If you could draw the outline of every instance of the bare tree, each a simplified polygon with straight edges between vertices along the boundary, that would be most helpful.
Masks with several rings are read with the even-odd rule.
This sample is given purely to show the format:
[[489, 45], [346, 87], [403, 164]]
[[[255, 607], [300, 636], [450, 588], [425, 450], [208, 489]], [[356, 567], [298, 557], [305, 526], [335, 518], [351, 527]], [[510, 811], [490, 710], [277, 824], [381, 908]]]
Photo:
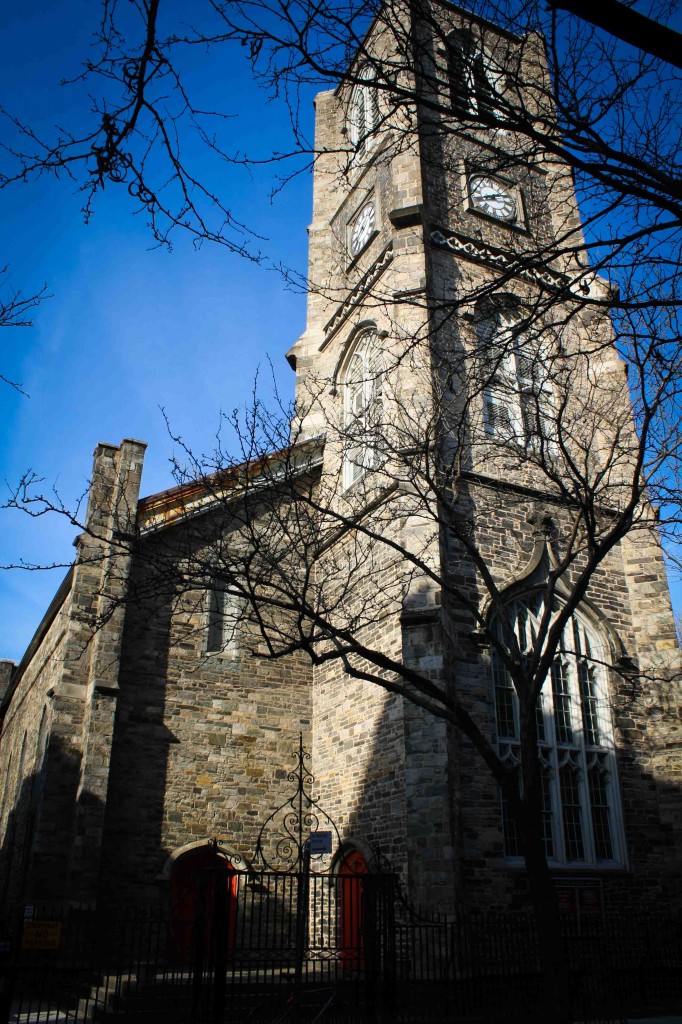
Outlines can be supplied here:
[[[525, 858], [531, 896], [540, 928], [550, 999], [558, 1020], [557, 995], [566, 983], [556, 901], [548, 864], [547, 797], [549, 722], [537, 713], [547, 689], [559, 689], [565, 665], [572, 661], [583, 675], [588, 704], [606, 699], [594, 680], [608, 676], [612, 710], [632, 709], [649, 694], [659, 702], [675, 672], [675, 661], [641, 660], [638, 666], [621, 645], [590, 648], [573, 624], [585, 601], [598, 605], [604, 594], [603, 574], [619, 575], [619, 547], [640, 548], [657, 558], [659, 540], [644, 481], [664, 452], [677, 444], [676, 427], [662, 415], [668, 390], [678, 395], [680, 363], [671, 364], [655, 386], [648, 376], [634, 396], [647, 404], [638, 433], [633, 427], [625, 376], [609, 343], [607, 319], [577, 346], [573, 321], [545, 313], [542, 322], [519, 310], [491, 340], [482, 315], [469, 321], [458, 348], [428, 327], [426, 311], [410, 303], [411, 314], [425, 322], [405, 351], [404, 337], [382, 338], [381, 364], [366, 359], [364, 374], [336, 382], [310, 374], [296, 406], [266, 409], [257, 396], [248, 414], [225, 425], [239, 444], [200, 459], [188, 451], [176, 467], [177, 490], [140, 506], [141, 537], [118, 539], [127, 552], [133, 544], [136, 569], [132, 581], [109, 582], [91, 629], [120, 611], [121, 600], [152, 615], [155, 605], [171, 602], [186, 625], [185, 643], [198, 628], [207, 590], [228, 595], [232, 621], [219, 642], [228, 645], [239, 622], [247, 623], [251, 656], [278, 660], [298, 652], [338, 680], [358, 679], [396, 694], [461, 732], [473, 746], [504, 794], [506, 840]], [[443, 607], [443, 668], [424, 667], [405, 654], [401, 620]], [[498, 736], [480, 710], [481, 678], [473, 688], [458, 676], [463, 657], [484, 662], [488, 650]], [[518, 355], [520, 338], [531, 357], [528, 386], [505, 376], [501, 367]], [[489, 396], [505, 397], [514, 414], [491, 432], [485, 404]], [[525, 567], [515, 587], [490, 537], [506, 521], [504, 548], [509, 566]], [[361, 398], [351, 406], [329, 400], [332, 387], [346, 392], [356, 385]], [[42, 515], [46, 499], [18, 492], [15, 503]], [[316, 422], [316, 437], [305, 437], [309, 422]], [[397, 315], [390, 301], [383, 314]]]
[[[0, 295], [0, 328], [10, 328], [33, 327], [33, 321], [26, 315], [32, 310], [36, 308], [45, 295], [45, 288], [32, 296], [26, 297], [20, 292], [12, 290], [9, 286], [5, 286], [4, 295]], [[25, 395], [20, 384], [0, 374], [0, 380]], [[0, 268], [0, 279], [7, 273], [9, 267]]]
[[64, 122], [50, 135], [43, 136], [15, 110], [0, 108], [4, 139], [0, 149], [0, 188], [6, 189], [48, 175], [63, 178], [83, 194], [83, 212], [86, 222], [93, 214], [97, 196], [105, 187], [126, 189], [134, 213], [144, 215], [156, 243], [170, 248], [175, 230], [187, 231], [197, 245], [209, 240], [251, 260], [260, 261], [259, 239], [230, 208], [229, 202], [200, 175], [190, 154], [196, 138], [221, 161], [244, 162], [231, 131], [233, 114], [223, 109], [205, 110], [190, 95], [183, 80], [185, 41], [173, 31], [163, 34], [167, 24], [160, 0], [124, 5], [116, 1], [101, 4], [99, 23], [93, 31], [92, 56], [87, 55], [77, 75], [67, 68], [62, 86], [85, 86], [85, 101], [91, 107], [78, 110], [75, 123]]
[[[150, 570], [137, 578], [139, 600], [162, 590], [196, 597], [217, 583], [238, 598], [262, 638], [253, 655], [278, 659], [294, 651], [399, 695], [464, 732], [503, 791], [508, 828], [525, 860], [550, 990], [564, 985], [557, 904], [548, 867], [542, 729], [537, 703], [569, 657], [587, 674], [601, 665], [637, 700], [647, 682], [669, 678], [665, 664], [633, 664], [625, 649], [588, 651], [571, 624], [620, 550], [639, 543], [658, 556], [658, 530], [674, 545], [679, 533], [681, 354], [679, 327], [682, 193], [679, 171], [680, 74], [646, 52], [634, 52], [588, 23], [545, 10], [545, 4], [482, 3], [453, 44], [451, 23], [439, 3], [313, 6], [257, 0], [212, 6], [214, 24], [157, 39], [158, 3], [139, 9], [146, 40], [134, 62], [112, 29], [117, 6], [109, 5], [101, 33], [102, 57], [85, 72], [111, 78], [125, 97], [113, 108], [96, 107], [96, 125], [80, 137], [52, 144], [37, 158], [15, 148], [18, 169], [4, 180], [65, 166], [83, 166], [90, 198], [105, 180], [123, 182], [149, 213], [156, 239], [167, 242], [169, 228], [188, 225], [196, 237], [226, 238], [200, 214], [177, 147], [182, 116], [197, 120], [171, 55], [188, 46], [245, 45], [258, 79], [289, 100], [299, 154], [307, 149], [298, 121], [299, 91], [311, 83], [339, 85], [342, 99], [371, 84], [376, 105], [314, 154], [333, 182], [348, 182], [370, 148], [390, 159], [418, 153], [426, 174], [438, 172], [441, 190], [430, 202], [450, 231], [422, 222], [423, 208], [390, 211], [397, 226], [423, 226], [436, 254], [463, 256], [456, 288], [432, 289], [427, 298], [364, 278], [362, 309], [388, 325], [375, 358], [371, 336], [357, 367], [340, 378], [323, 359], [300, 371], [296, 405], [268, 412], [257, 399], [246, 417], [231, 421], [237, 452], [217, 449], [207, 461], [186, 451], [174, 524], [186, 523], [185, 541], [146, 511], [149, 536], [137, 548]], [[437, 599], [443, 603], [446, 652], [468, 644], [489, 652], [500, 708], [514, 717], [505, 740], [494, 739], [475, 711], [475, 702], [447, 672], [435, 677], [404, 658], [398, 630], [377, 642], [375, 626]], [[533, 201], [508, 245], [462, 242], [449, 184], [474, 152], [479, 179], [521, 182]], [[313, 250], [310, 291], [316, 322], [332, 324], [348, 288], [333, 261], [316, 260]], [[526, 561], [525, 587], [510, 591], [486, 529], [500, 512], [502, 492], [507, 516], [530, 529], [507, 539], [517, 563]], [[131, 147], [142, 139], [166, 152], [180, 199], [175, 207], [164, 201]], [[182, 114], [168, 122], [152, 96], [158, 80], [182, 97]], [[40, 512], [46, 506], [20, 489], [12, 503]], [[226, 218], [228, 210], [205, 190], [203, 198]], [[154, 127], [141, 134], [142, 116]]]
[[[635, 433], [623, 375], [596, 368], [608, 356], [598, 333], [584, 350], [567, 349], [567, 331], [546, 321], [529, 327], [521, 321], [501, 337], [502, 349], [481, 351], [475, 322], [460, 354], [441, 351], [433, 365], [433, 331], [415, 340], [407, 357], [399, 344], [383, 339], [384, 366], [360, 382], [365, 399], [352, 418], [330, 411], [330, 380], [309, 380], [306, 406], [292, 410], [299, 424], [313, 417], [325, 441], [290, 436], [287, 409], [274, 416], [256, 404], [246, 422], [231, 423], [242, 443], [237, 460], [219, 448], [208, 463], [191, 456], [177, 475], [189, 498], [174, 522], [190, 524], [186, 541], [159, 533], [146, 556], [153, 565], [141, 588], [171, 586], [200, 603], [206, 590], [217, 586], [236, 597], [259, 637], [252, 655], [277, 659], [302, 651], [321, 669], [375, 684], [462, 730], [504, 793], [506, 827], [525, 860], [531, 895], [541, 930], [546, 973], [555, 1007], [557, 986], [564, 984], [556, 902], [548, 864], [546, 766], [538, 755], [549, 742], [539, 705], [543, 691], [558, 686], [566, 659], [573, 659], [585, 675], [609, 673], [616, 708], [636, 705], [647, 691], [664, 693], [675, 664], [634, 663], [623, 646], [590, 651], [572, 627], [583, 602], [599, 602], [601, 573], [617, 571], [619, 544], [639, 545], [656, 555], [658, 540], [645, 484], [651, 435], [667, 450], [677, 444], [675, 424], [666, 424], [655, 409], [670, 387], [677, 396], [681, 366], [671, 366], [654, 395], [650, 379], [645, 385], [648, 417]], [[498, 364], [516, 352], [521, 329], [530, 351], [543, 352], [529, 391], [509, 383], [508, 400], [525, 403], [525, 418], [492, 435], [487, 428], [482, 407], [491, 388], [500, 388]], [[445, 635], [442, 675], [425, 670], [405, 656], [399, 620], [442, 603]], [[458, 663], [489, 649], [499, 716], [511, 719], [494, 739], [477, 706], [481, 683], [473, 693], [457, 676]], [[507, 535], [508, 560], [527, 565], [522, 581], [512, 590], [491, 547], [490, 526], [506, 521], [529, 525]], [[340, 464], [356, 478], [349, 487]]]
[[677, 67], [682, 67], [680, 56], [680, 45], [682, 38], [678, 32], [637, 11], [618, 0], [607, 0], [599, 5], [598, 9], [582, 0], [553, 0], [552, 5], [560, 10], [566, 10], [599, 27], [636, 48], [652, 54]]
[[[326, 6], [265, 0], [194, 7], [194, 26], [183, 17], [174, 25], [158, 0], [145, 0], [131, 9], [113, 0], [102, 5], [100, 20], [93, 33], [93, 52], [77, 75], [65, 76], [65, 84], [86, 84], [92, 109], [78, 111], [78, 123], [59, 129], [54, 137], [41, 137], [17, 110], [0, 109], [6, 127], [0, 185], [4, 189], [46, 174], [64, 176], [84, 193], [84, 213], [89, 218], [98, 192], [107, 185], [126, 188], [136, 212], [146, 213], [155, 241], [168, 245], [175, 230], [188, 230], [196, 241], [210, 240], [258, 260], [257, 241], [223, 197], [199, 178], [188, 155], [191, 138], [198, 137], [220, 160], [247, 166], [270, 161], [284, 166], [291, 157], [314, 157], [314, 149], [300, 116], [302, 89], [353, 80], [352, 62], [376, 60], [365, 48], [366, 29], [373, 22], [384, 22], [397, 44], [393, 61], [376, 68], [378, 85], [392, 105], [415, 99], [414, 87], [400, 75], [415, 58], [411, 22], [396, 3], [347, 2]], [[472, 13], [521, 36], [543, 32], [558, 106], [556, 115], [549, 80], [535, 96], [545, 119], [518, 102], [513, 88], [496, 111], [473, 111], [467, 121], [519, 131], [548, 152], [556, 152], [584, 178], [580, 184], [589, 194], [591, 178], [600, 191], [598, 221], [605, 222], [619, 196], [633, 197], [642, 207], [668, 214], [665, 222], [640, 226], [630, 244], [654, 231], [659, 236], [679, 213], [680, 192], [675, 173], [679, 77], [665, 62], [673, 59], [676, 34], [662, 23], [674, 9], [666, 0], [652, 4], [649, 19], [615, 2], [604, 12], [603, 27], [617, 36], [636, 17], [649, 27], [634, 50], [624, 49], [618, 38], [605, 39], [580, 7], [576, 17], [559, 14], [538, 2], [519, 4], [511, 0], [486, 0], [472, 7]], [[228, 55], [236, 45], [249, 55], [257, 81], [288, 104], [293, 131], [290, 152], [245, 154], [233, 129], [230, 109], [207, 110], [194, 100], [185, 79], [185, 53], [195, 47]], [[419, 99], [446, 113], [452, 111], [434, 92], [427, 99], [420, 85]], [[653, 56], [646, 47], [653, 37], [666, 41], [665, 55]], [[593, 229], [592, 249], [600, 239], [608, 247], [615, 241], [613, 228], [603, 238]], [[426, 4], [418, 14], [439, 32]]]

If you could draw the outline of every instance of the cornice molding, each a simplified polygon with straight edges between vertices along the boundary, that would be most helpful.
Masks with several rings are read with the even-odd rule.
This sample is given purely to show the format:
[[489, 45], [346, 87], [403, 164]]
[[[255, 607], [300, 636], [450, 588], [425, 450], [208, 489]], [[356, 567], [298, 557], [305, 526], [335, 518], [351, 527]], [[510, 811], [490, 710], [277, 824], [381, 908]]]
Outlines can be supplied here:
[[343, 301], [338, 307], [324, 328], [324, 339], [318, 350], [321, 351], [328, 345], [332, 338], [358, 305], [367, 292], [383, 274], [393, 259], [393, 244], [389, 244], [351, 290]]
[[437, 228], [430, 231], [429, 238], [432, 244], [438, 248], [446, 249], [454, 254], [471, 262], [481, 263], [507, 274], [527, 280], [556, 292], [569, 290], [578, 283], [572, 281], [568, 276], [548, 268], [540, 269], [536, 266], [528, 265], [525, 260], [509, 250], [505, 250], [457, 233]]

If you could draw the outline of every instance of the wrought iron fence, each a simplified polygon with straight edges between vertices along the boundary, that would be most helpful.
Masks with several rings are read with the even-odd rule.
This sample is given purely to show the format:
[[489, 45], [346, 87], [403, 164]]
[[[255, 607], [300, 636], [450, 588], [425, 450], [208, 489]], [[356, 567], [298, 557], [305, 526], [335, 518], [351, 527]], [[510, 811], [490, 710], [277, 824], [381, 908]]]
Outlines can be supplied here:
[[[348, 1024], [368, 1017], [399, 1022], [451, 1020], [464, 1017], [500, 1022], [537, 1019], [543, 990], [535, 922], [525, 915], [460, 915], [455, 921], [419, 919], [399, 900], [393, 875], [344, 876], [236, 872], [221, 901], [198, 907], [191, 918], [155, 909], [92, 911], [71, 907], [37, 906], [20, 926], [10, 967], [14, 996], [6, 1018], [17, 1024], [77, 1024], [121, 1020], [185, 1024], [302, 1021]], [[679, 920], [630, 916], [565, 921], [564, 935], [574, 1020], [618, 1020], [641, 1014], [682, 1009], [682, 946]]]
[[122, 912], [118, 909], [94, 912], [74, 907], [34, 906], [15, 934], [15, 953], [9, 965], [13, 992], [10, 1021], [67, 1021], [71, 1024], [117, 1018], [172, 1021], [247, 1020], [264, 1003], [277, 1003], [284, 1007], [304, 996], [314, 1005], [316, 989], [323, 1004], [350, 1007], [371, 1002], [376, 981], [385, 971], [386, 941], [385, 907], [391, 903], [391, 878], [335, 876], [304, 873], [234, 872], [223, 891], [205, 890], [210, 899], [197, 902], [189, 916], [182, 906], [179, 914], [153, 908]]

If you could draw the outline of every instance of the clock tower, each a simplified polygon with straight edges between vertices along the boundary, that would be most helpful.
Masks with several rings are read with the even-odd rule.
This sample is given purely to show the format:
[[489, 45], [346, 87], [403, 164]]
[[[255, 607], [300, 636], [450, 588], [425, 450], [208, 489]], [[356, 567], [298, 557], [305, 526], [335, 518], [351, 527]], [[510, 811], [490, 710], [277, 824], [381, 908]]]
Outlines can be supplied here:
[[[531, 650], [546, 607], [560, 609], [576, 575], [569, 557], [564, 582], [551, 575], [569, 550], [571, 482], [562, 481], [567, 437], [582, 450], [586, 473], [601, 464], [614, 431], [632, 437], [632, 421], [624, 369], [612, 341], [607, 286], [583, 264], [581, 224], [569, 167], [520, 131], [515, 112], [554, 124], [552, 93], [541, 38], [513, 36], [450, 4], [433, 2], [417, 24], [411, 8], [375, 23], [342, 85], [317, 97], [313, 215], [310, 236], [308, 326], [287, 356], [298, 377], [293, 441], [324, 437], [322, 493], [347, 534], [321, 558], [323, 577], [348, 567], [339, 614], [354, 633], [456, 699], [503, 761], [519, 765], [519, 706], [510, 678], [495, 656], [495, 601], [505, 603], [522, 653]], [[378, 847], [404, 876], [416, 901], [431, 907], [504, 905], [518, 895], [522, 851], [491, 774], [458, 729], [420, 707], [344, 672], [338, 660], [316, 667], [313, 691], [314, 761], [322, 800], [347, 838], [369, 860]], [[566, 627], [559, 654], [538, 703], [548, 859], [556, 873], [598, 878], [614, 904], [623, 899], [622, 873], [633, 864], [643, 880], [652, 869], [657, 840], [627, 833], [627, 807], [645, 816], [647, 801], [620, 752], [634, 742], [618, 711], [624, 699], [624, 666], [674, 658], [674, 628], [656, 532], [645, 530], [613, 547]], [[609, 476], [610, 502], [617, 499], [628, 457]], [[347, 539], [350, 523], [362, 523], [362, 542]], [[382, 555], [366, 538], [390, 537]], [[655, 699], [669, 706], [667, 682]], [[649, 583], [640, 570], [653, 565]]]

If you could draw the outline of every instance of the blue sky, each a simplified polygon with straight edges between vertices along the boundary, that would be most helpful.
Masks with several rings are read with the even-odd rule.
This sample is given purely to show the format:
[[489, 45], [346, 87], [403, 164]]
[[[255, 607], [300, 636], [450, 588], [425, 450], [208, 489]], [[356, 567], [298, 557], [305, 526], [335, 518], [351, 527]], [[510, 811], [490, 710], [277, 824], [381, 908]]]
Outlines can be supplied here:
[[[250, 388], [259, 369], [269, 378], [271, 360], [284, 396], [292, 395], [294, 376], [283, 357], [305, 326], [305, 297], [288, 290], [267, 259], [305, 271], [311, 202], [310, 177], [303, 173], [270, 203], [274, 169], [267, 167], [255, 173], [215, 164], [207, 173], [224, 175], [223, 189], [241, 219], [264, 236], [265, 266], [257, 266], [210, 244], [196, 252], [187, 238], [177, 237], [173, 254], [154, 248], [142, 218], [133, 216], [125, 189], [108, 188], [99, 196], [93, 219], [86, 226], [80, 213], [82, 199], [68, 180], [44, 179], [0, 194], [3, 264], [10, 264], [9, 283], [29, 295], [46, 284], [51, 297], [34, 312], [35, 327], [2, 331], [1, 373], [22, 383], [28, 398], [4, 386], [0, 390], [0, 480], [15, 482], [29, 468], [44, 479], [44, 489], [56, 486], [67, 504], [73, 504], [88, 482], [95, 443], [101, 440], [117, 443], [127, 435], [149, 442], [141, 491], [149, 494], [173, 484], [169, 460], [173, 449], [160, 408], [164, 408], [172, 426], [196, 452], [209, 449], [223, 411], [248, 403]], [[99, 7], [97, 0], [64, 2], [32, 2], [29, 12], [6, 8], [0, 43], [0, 103], [48, 127], [67, 118], [72, 103], [69, 88], [59, 88], [60, 78], [74, 73], [87, 50], [91, 28]], [[285, 148], [288, 129], [285, 109], [269, 102], [254, 84], [238, 47], [230, 59], [206, 69], [206, 88], [239, 116], [229, 124], [236, 138], [254, 154], [268, 146]], [[20, 658], [65, 570], [0, 572], [0, 657]], [[75, 530], [55, 516], [32, 522], [15, 512], [2, 512], [0, 561], [69, 562]], [[194, 83], [203, 86], [198, 60]]]

